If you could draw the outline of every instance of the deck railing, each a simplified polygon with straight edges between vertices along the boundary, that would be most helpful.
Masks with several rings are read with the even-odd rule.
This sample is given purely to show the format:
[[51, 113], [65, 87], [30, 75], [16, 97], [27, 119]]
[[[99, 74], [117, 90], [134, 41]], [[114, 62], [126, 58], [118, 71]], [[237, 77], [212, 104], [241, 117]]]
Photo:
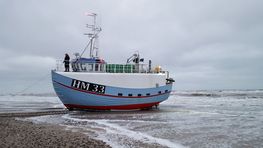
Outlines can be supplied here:
[[[92, 72], [111, 73], [151, 73], [154, 71], [149, 70], [149, 68], [147, 64], [123, 64], [99, 63], [79, 63], [81, 62], [73, 63], [71, 61], [70, 66], [70, 71], [81, 72]], [[63, 61], [61, 60], [57, 60], [56, 69], [56, 71], [63, 71], [65, 70]]]

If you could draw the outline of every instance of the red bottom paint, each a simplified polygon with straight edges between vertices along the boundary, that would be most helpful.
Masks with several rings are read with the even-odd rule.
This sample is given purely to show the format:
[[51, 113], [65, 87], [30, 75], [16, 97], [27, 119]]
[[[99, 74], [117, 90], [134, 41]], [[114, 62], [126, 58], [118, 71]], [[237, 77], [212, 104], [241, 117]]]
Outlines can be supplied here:
[[152, 102], [154, 103], [140, 104], [135, 104], [127, 105], [111, 106], [86, 106], [82, 105], [68, 104], [63, 104], [69, 109], [86, 109], [103, 110], [125, 110], [142, 109], [149, 108], [155, 105], [157, 105], [161, 102]]

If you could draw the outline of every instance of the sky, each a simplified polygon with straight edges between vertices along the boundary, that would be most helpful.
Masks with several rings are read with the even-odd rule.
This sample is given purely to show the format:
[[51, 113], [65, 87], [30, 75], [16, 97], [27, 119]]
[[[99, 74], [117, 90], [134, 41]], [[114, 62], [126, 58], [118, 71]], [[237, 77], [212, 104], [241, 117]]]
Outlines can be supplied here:
[[63, 59], [66, 52], [73, 58], [73, 53], [82, 52], [89, 39], [82, 34], [87, 32], [85, 26], [89, 21], [89, 17], [85, 16], [85, 12], [93, 12], [98, 14], [98, 23], [102, 28], [99, 42], [100, 56], [109, 62], [125, 63], [126, 59], [136, 51], [147, 60], [151, 59], [154, 65], [161, 65], [164, 70], [168, 70], [175, 81], [173, 89], [178, 90], [253, 89], [263, 89], [263, 0], [257, 0], [213, 0], [109, 0], [47, 0], [43, 1], [27, 0], [0, 0], [0, 56], [1, 60], [0, 69], [0, 94], [7, 93], [15, 93], [23, 91], [44, 93], [53, 91], [50, 75], [50, 71], [56, 67], [56, 60]]

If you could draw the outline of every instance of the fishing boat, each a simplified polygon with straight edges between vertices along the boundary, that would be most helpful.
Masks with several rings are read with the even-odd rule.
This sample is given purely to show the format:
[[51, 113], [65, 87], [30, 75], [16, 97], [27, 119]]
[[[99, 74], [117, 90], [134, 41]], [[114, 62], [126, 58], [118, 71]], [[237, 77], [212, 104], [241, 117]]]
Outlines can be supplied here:
[[[161, 102], [167, 100], [171, 92], [174, 80], [169, 77], [169, 72], [164, 70], [159, 66], [152, 66], [151, 60], [145, 64], [138, 51], [128, 58], [124, 64], [118, 64], [106, 62], [106, 61], [98, 56], [98, 49], [97, 42], [101, 28], [96, 25], [96, 20], [97, 14], [93, 13], [90, 15], [92, 19], [92, 25], [86, 25], [92, 31], [87, 34], [89, 37], [89, 41], [86, 47], [81, 54], [77, 53], [75, 55], [76, 57], [72, 60], [70, 62], [71, 67], [69, 72], [65, 72], [64, 70], [62, 61], [57, 61], [57, 68], [51, 71], [53, 87], [57, 95], [68, 110], [81, 109], [108, 110], [124, 110], [143, 109], [147, 109], [158, 106]], [[83, 57], [83, 55], [88, 48], [89, 50], [89, 57], [87, 58]]]

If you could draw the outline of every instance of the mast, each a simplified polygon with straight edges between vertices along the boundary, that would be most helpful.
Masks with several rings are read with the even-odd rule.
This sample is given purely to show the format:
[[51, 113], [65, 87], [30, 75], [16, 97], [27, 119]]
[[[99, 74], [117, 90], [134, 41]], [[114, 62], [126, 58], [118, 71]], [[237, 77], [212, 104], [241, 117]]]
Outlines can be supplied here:
[[[97, 14], [95, 13], [85, 13], [86, 16], [92, 17], [93, 21], [92, 19], [92, 24], [90, 25], [91, 24], [86, 24], [86, 27], [89, 28], [90, 32], [89, 33], [85, 33], [84, 35], [88, 35], [89, 36], [89, 40], [90, 40], [87, 46], [88, 47], [89, 44], [90, 53], [89, 54], [90, 58], [98, 58], [99, 54], [98, 56], [99, 51], [98, 42], [98, 37], [99, 37], [98, 35], [101, 30], [101, 27], [97, 26], [96, 21]], [[85, 51], [86, 49], [86, 48], [84, 49]]]

